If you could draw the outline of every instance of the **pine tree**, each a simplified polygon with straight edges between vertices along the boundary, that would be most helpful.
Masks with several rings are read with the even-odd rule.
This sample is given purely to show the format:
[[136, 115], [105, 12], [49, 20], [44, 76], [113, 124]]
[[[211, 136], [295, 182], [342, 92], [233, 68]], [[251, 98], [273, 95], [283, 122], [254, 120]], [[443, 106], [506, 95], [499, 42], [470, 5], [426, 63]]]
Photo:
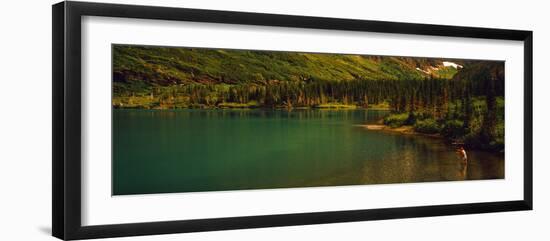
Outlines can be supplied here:
[[473, 111], [473, 107], [472, 103], [471, 96], [468, 90], [464, 91], [466, 92], [465, 96], [463, 100], [463, 114], [464, 112], [463, 121], [463, 129], [467, 132], [469, 132], [472, 118]]
[[495, 132], [497, 119], [496, 118], [496, 107], [495, 86], [495, 82], [496, 74], [490, 76], [486, 81], [486, 107], [487, 107], [484, 118], [480, 135], [482, 141], [488, 144], [494, 139]]

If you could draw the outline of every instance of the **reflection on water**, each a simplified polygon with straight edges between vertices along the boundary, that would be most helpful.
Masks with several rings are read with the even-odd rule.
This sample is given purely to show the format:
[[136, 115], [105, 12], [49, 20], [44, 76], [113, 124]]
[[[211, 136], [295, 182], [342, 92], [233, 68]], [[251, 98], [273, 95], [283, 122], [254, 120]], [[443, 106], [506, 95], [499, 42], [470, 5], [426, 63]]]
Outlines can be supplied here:
[[113, 110], [113, 191], [114, 195], [125, 194], [230, 190], [368, 184], [494, 179], [504, 177], [504, 158], [502, 154], [468, 151], [469, 160], [464, 164], [452, 148], [436, 138], [367, 130], [357, 125], [376, 122], [386, 115], [386, 111], [359, 110], [166, 110]]

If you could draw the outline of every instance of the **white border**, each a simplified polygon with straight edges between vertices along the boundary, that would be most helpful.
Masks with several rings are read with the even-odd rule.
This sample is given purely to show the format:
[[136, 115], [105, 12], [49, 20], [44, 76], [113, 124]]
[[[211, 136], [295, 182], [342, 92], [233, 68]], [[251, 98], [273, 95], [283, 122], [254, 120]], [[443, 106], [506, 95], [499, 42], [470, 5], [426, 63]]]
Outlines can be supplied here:
[[[521, 200], [523, 195], [523, 43], [519, 41], [510, 41], [386, 34], [342, 31], [198, 23], [175, 21], [145, 20], [96, 17], [82, 17], [82, 24], [82, 192], [82, 225], [93, 225], [256, 215], [343, 210], [496, 201]], [[505, 179], [499, 180], [374, 185], [310, 188], [170, 194], [138, 195], [111, 197], [111, 47], [111, 43], [175, 46], [208, 47], [245, 49], [367, 54], [505, 60], [506, 82], [505, 126], [506, 130]]]

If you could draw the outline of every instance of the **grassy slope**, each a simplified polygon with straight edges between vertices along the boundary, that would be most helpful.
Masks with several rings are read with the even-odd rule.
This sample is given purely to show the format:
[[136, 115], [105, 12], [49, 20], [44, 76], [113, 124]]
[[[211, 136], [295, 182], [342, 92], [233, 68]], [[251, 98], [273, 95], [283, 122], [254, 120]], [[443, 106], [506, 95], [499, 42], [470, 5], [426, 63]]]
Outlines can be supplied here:
[[[113, 71], [115, 83], [124, 83], [127, 88], [129, 84], [138, 89], [144, 87], [139, 85], [169, 85], [191, 83], [221, 83], [234, 84], [255, 82], [264, 83], [269, 80], [296, 81], [306, 81], [310, 80], [325, 81], [345, 81], [363, 79], [385, 79], [385, 80], [426, 77], [427, 75], [415, 69], [438, 64], [438, 60], [422, 58], [386, 57], [351, 55], [321, 54], [281, 52], [201, 49], [145, 47], [128, 46], [114, 46]], [[441, 77], [450, 78], [457, 72], [450, 69], [443, 69], [432, 73]]]

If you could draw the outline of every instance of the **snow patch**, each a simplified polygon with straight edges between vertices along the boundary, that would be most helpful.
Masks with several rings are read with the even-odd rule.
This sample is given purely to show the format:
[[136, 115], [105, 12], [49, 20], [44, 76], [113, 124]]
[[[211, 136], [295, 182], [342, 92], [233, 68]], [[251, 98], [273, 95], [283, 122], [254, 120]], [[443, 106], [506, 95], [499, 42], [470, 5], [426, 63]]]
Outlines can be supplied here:
[[426, 70], [424, 70], [418, 67], [416, 67], [416, 70], [422, 72], [426, 74], [431, 74], [436, 71], [440, 70], [440, 68], [447, 67], [452, 67], [456, 69], [460, 69], [464, 67], [463, 66], [449, 61], [443, 61], [442, 64], [440, 64], [436, 66], [428, 66]]
[[463, 68], [463, 66], [452, 62], [446, 61], [444, 61], [442, 62], [445, 67], [452, 67], [456, 69]]

